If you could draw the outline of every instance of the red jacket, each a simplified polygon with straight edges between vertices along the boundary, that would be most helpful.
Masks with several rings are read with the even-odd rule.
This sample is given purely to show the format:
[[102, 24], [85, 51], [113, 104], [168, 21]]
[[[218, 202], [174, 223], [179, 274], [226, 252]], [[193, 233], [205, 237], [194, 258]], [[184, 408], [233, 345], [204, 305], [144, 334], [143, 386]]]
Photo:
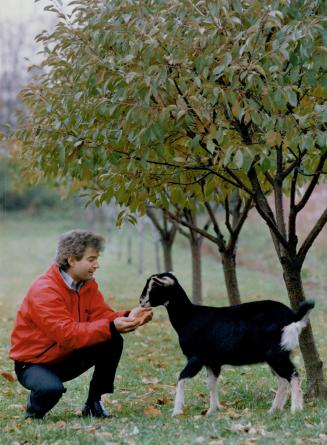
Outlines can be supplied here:
[[46, 273], [38, 278], [30, 288], [19, 309], [11, 338], [10, 358], [17, 361], [37, 363], [49, 363], [59, 361], [74, 350], [96, 344], [108, 340], [111, 336], [109, 323], [116, 318], [127, 314], [127, 311], [117, 313], [106, 304], [95, 280], [90, 280], [83, 285], [78, 293], [68, 287], [60, 273], [58, 266], [54, 263]]

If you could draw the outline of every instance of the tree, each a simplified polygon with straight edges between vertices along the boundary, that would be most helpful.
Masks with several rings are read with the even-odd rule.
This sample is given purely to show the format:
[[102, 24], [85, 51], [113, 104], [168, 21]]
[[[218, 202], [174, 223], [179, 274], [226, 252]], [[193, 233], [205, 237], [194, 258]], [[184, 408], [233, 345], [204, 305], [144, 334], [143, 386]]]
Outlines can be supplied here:
[[178, 229], [178, 225], [175, 221], [171, 222], [167, 214], [160, 209], [156, 210], [150, 206], [147, 206], [147, 215], [150, 219], [152, 223], [160, 235], [160, 240], [163, 250], [164, 264], [165, 272], [173, 271], [173, 260], [172, 249], [173, 245]]
[[[97, 202], [108, 202], [114, 197], [133, 211], [145, 212], [149, 201], [166, 208], [170, 205], [162, 191], [168, 186], [171, 199], [183, 208], [194, 210], [194, 196], [204, 204], [216, 198], [216, 190], [228, 197], [231, 188], [239, 188], [241, 198], [252, 197], [259, 213], [270, 229], [282, 268], [292, 307], [296, 309], [304, 297], [300, 272], [307, 252], [326, 223], [327, 213], [325, 208], [301, 246], [297, 246], [296, 220], [324, 172], [326, 159], [327, 85], [325, 76], [326, 58], [326, 4], [322, 1], [250, 1], [236, 0], [219, 2], [184, 0], [130, 2], [126, 0], [75, 0], [75, 9], [69, 17], [52, 7], [60, 19], [56, 29], [52, 34], [42, 33], [38, 39], [45, 47], [44, 76], [23, 91], [22, 97], [30, 112], [18, 136], [24, 145], [23, 153], [28, 166], [48, 177], [64, 177], [76, 189], [86, 187]], [[307, 373], [309, 393], [326, 396], [322, 366], [309, 325], [300, 340]], [[290, 209], [288, 216], [284, 212], [284, 193], [289, 195]], [[267, 197], [273, 191], [275, 199], [275, 215]], [[303, 196], [297, 199], [297, 191], [306, 186]], [[289, 220], [288, 230], [285, 223], [286, 215]]]
[[[205, 202], [205, 208], [209, 217], [209, 221], [212, 223], [215, 235], [210, 232], [208, 223], [202, 228], [196, 224], [195, 213], [189, 210], [184, 210], [184, 214], [174, 214], [167, 209], [166, 211], [170, 216], [174, 220], [180, 224], [189, 228], [191, 232], [191, 239], [194, 239], [194, 249], [199, 248], [195, 246], [199, 244], [198, 237], [199, 235], [207, 239], [212, 242], [217, 246], [221, 259], [227, 293], [230, 305], [241, 304], [241, 299], [237, 277], [236, 264], [237, 244], [241, 230], [250, 210], [252, 201], [251, 197], [246, 199], [242, 200], [237, 190], [229, 194], [231, 195], [224, 199], [224, 204], [219, 206], [223, 208], [225, 219], [224, 223], [227, 230], [227, 238], [222, 230], [219, 219], [211, 203]], [[217, 196], [219, 196], [219, 191], [216, 192]]]

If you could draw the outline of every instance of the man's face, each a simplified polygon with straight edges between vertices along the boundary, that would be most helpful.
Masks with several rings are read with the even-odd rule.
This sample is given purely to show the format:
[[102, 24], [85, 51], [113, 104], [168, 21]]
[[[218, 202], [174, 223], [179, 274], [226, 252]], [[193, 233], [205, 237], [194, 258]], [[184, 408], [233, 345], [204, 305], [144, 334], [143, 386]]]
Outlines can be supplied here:
[[67, 272], [74, 280], [76, 282], [87, 280], [92, 278], [95, 271], [99, 268], [99, 264], [98, 260], [99, 254], [95, 249], [91, 247], [87, 247], [82, 258], [78, 260], [74, 257], [68, 257], [69, 269], [68, 267]]

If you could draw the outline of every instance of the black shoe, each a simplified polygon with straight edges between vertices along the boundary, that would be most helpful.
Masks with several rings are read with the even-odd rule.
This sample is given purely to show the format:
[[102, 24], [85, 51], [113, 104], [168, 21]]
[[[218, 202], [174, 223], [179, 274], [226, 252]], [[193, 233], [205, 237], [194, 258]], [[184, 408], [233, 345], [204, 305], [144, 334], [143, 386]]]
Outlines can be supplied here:
[[109, 413], [104, 407], [101, 401], [98, 401], [94, 400], [96, 401], [86, 402], [84, 405], [82, 411], [82, 416], [84, 417], [91, 416], [101, 418], [108, 418], [112, 417]]
[[30, 394], [27, 401], [26, 411], [25, 414], [25, 419], [42, 419], [44, 416], [44, 414], [36, 413], [32, 408], [31, 402], [30, 399]]

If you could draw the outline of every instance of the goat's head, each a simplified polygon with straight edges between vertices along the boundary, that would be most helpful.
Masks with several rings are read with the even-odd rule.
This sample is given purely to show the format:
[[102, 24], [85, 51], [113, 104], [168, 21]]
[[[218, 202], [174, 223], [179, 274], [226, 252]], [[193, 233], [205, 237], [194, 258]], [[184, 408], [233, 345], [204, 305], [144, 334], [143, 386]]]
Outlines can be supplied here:
[[164, 305], [166, 306], [169, 302], [171, 296], [172, 296], [167, 287], [171, 287], [178, 283], [176, 278], [172, 272], [167, 273], [153, 274], [147, 281], [140, 298], [140, 303], [142, 307], [155, 307], [160, 305]]

